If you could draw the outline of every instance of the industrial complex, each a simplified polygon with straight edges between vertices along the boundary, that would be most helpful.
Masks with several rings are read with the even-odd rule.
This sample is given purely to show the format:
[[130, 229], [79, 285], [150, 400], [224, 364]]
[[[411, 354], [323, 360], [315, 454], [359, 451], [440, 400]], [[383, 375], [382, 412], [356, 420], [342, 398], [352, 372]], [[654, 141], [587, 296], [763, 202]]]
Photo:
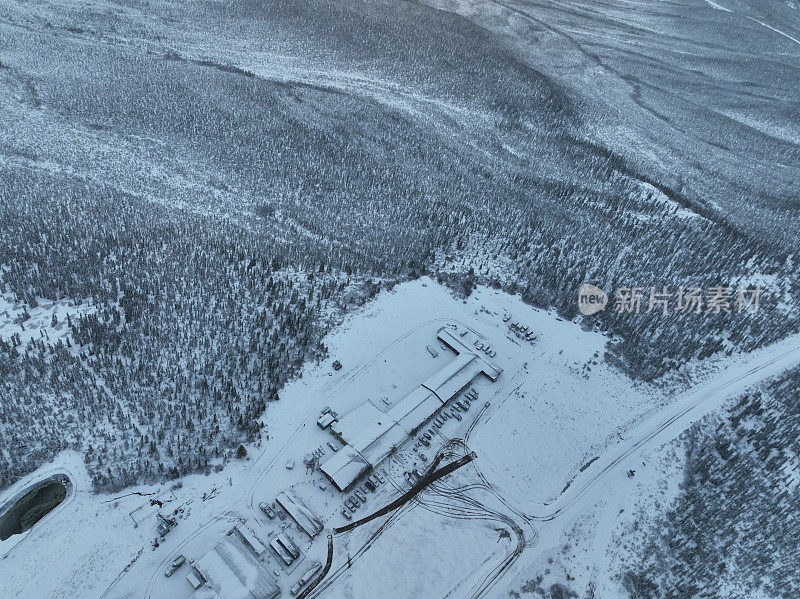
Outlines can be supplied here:
[[322, 464], [321, 470], [340, 491], [345, 491], [363, 474], [378, 465], [407, 438], [415, 433], [445, 404], [481, 374], [495, 381], [502, 371], [463, 342], [464, 331], [459, 335], [444, 327], [438, 333], [438, 339], [458, 354], [456, 358], [426, 380], [410, 393], [390, 408], [382, 409], [369, 399], [340, 420], [332, 420], [330, 424], [331, 430], [346, 446]]
[[259, 561], [257, 557], [266, 550], [251, 531], [236, 527], [210, 551], [193, 563], [187, 579], [195, 589], [194, 598], [199, 599], [273, 599], [280, 595], [280, 588]]
[[[275, 489], [273, 497], [259, 497], [257, 517], [242, 518], [209, 550], [191, 564], [185, 576], [194, 589], [193, 597], [207, 599], [275, 599], [284, 587], [293, 595], [305, 597], [324, 574], [319, 538], [327, 520], [315, 514], [330, 509], [352, 523], [338, 528], [331, 523], [334, 532], [357, 526], [393, 509], [393, 504], [405, 501], [404, 495], [415, 492], [413, 488], [390, 502], [393, 493], [381, 491], [392, 467], [387, 457], [395, 453], [402, 463], [412, 456], [405, 473], [407, 482], [413, 485], [421, 477], [413, 460], [427, 461], [421, 450], [430, 445], [433, 433], [422, 430], [430, 422], [430, 431], [438, 430], [451, 415], [456, 422], [478, 396], [472, 384], [480, 375], [494, 382], [503, 371], [490, 360], [496, 353], [474, 332], [450, 324], [435, 331], [439, 347], [425, 346], [425, 359], [416, 363], [425, 371], [415, 379], [414, 371], [404, 375], [407, 381], [404, 390], [375, 400], [351, 395], [345, 403], [323, 409], [313, 429], [307, 431], [306, 439], [320, 446], [304, 457], [305, 472], [294, 474], [294, 459], [287, 460], [282, 491]], [[351, 520], [373, 494], [384, 498], [369, 515], [357, 520]], [[186, 560], [181, 554], [165, 572], [168, 577]], [[472, 454], [444, 469], [441, 475], [474, 458]], [[343, 408], [348, 410], [341, 418], [337, 410]], [[319, 558], [313, 561], [306, 556], [315, 554]], [[419, 436], [415, 444], [405, 443]]]

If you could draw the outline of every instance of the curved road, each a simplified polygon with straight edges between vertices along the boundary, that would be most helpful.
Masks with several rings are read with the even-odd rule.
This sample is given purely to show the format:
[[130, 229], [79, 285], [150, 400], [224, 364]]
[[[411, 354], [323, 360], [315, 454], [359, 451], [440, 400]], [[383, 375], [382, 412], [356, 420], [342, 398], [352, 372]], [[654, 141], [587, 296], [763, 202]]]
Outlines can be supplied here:
[[641, 450], [655, 440], [666, 442], [676, 437], [693, 423], [706, 415], [729, 398], [743, 393], [748, 389], [800, 363], [800, 345], [777, 354], [765, 356], [762, 360], [742, 374], [727, 377], [715, 385], [711, 382], [704, 383], [701, 389], [690, 393], [680, 400], [673, 403], [632, 431], [625, 443], [625, 447], [608, 461], [600, 459], [585, 471], [586, 477], [579, 476], [566, 492], [553, 504], [558, 506], [543, 514], [530, 516], [536, 521], [550, 521], [556, 519], [574, 505], [602, 480], [615, 470], [623, 469], [621, 464], [637, 451]]
[[[796, 345], [799, 335], [777, 344], [777, 351], [762, 350], [754, 359], [750, 368], [741, 374], [733, 374], [726, 369], [653, 416], [632, 431], [621, 450], [614, 452], [609, 458], [609, 451], [575, 479], [569, 489], [544, 513], [524, 515], [526, 520], [545, 522], [555, 521], [581, 508], [581, 500], [586, 499], [588, 503], [600, 498], [587, 495], [610, 475], [621, 476], [631, 456], [659, 443], [663, 444], [676, 437], [693, 423], [723, 405], [726, 400], [741, 394], [751, 388], [800, 364], [800, 345]], [[487, 593], [503, 573], [510, 570], [510, 565], [491, 580], [492, 584], [483, 586], [482, 592], [472, 595], [471, 599], [477, 599]], [[500, 498], [500, 492], [488, 482], [478, 468], [478, 463], [473, 463], [480, 477]], [[518, 515], [522, 512], [514, 510]]]

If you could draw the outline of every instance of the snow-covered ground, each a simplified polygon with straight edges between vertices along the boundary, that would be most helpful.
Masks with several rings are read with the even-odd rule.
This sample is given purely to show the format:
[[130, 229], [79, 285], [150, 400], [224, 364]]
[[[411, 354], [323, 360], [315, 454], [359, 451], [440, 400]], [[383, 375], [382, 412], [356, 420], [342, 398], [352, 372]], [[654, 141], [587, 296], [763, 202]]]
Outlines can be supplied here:
[[[279, 491], [289, 489], [325, 521], [326, 531], [345, 522], [340, 512], [346, 495], [335, 490], [319, 471], [305, 468], [302, 458], [316, 450], [325, 460], [340, 443], [314, 424], [324, 406], [344, 414], [367, 399], [393, 403], [441, 367], [453, 354], [436, 342], [436, 330], [451, 323], [471, 332], [469, 338], [496, 355], [491, 359], [505, 370], [495, 383], [481, 377], [472, 384], [480, 399], [459, 420], [450, 417], [437, 432], [431, 448], [417, 446], [411, 438], [382, 464], [389, 480], [369, 495], [354, 517], [364, 517], [408, 489], [405, 473], [424, 468], [447, 439], [462, 439], [457, 452], [476, 451], [475, 461], [441, 481], [393, 514], [334, 537], [334, 566], [314, 596], [371, 597], [390, 587], [392, 597], [451, 597], [506, 596], [509, 588], [521, 588], [537, 565], [568, 542], [587, 547], [585, 566], [603, 568], [604, 552], [614, 533], [607, 523], [656, 474], [648, 474], [646, 452], [658, 451], [693, 421], [735, 393], [800, 361], [800, 341], [794, 338], [751, 355], [718, 360], [704, 371], [702, 384], [672, 395], [665, 386], [636, 384], [603, 363], [605, 336], [524, 304], [519, 298], [481, 287], [464, 301], [430, 279], [419, 279], [383, 293], [350, 317], [325, 340], [331, 355], [325, 363], [308, 365], [301, 376], [282, 389], [279, 401], [267, 405], [263, 442], [247, 448], [249, 456], [210, 476], [194, 475], [175, 483], [133, 488], [113, 496], [91, 494], [80, 456], [67, 452], [2, 494], [0, 504], [16, 491], [61, 467], [73, 481], [74, 493], [27, 534], [4, 543], [0, 569], [0, 597], [189, 597], [188, 565], [167, 579], [162, 573], [177, 554], [198, 560], [235, 525], [245, 521], [265, 545], [282, 530], [295, 540], [305, 557], [286, 569], [268, 549], [263, 566], [287, 592], [313, 561], [326, 561], [325, 532], [311, 540], [286, 521], [269, 519], [257, 506], [262, 501], [272, 503]], [[154, 550], [156, 511], [175, 515], [178, 524]], [[638, 471], [635, 480], [623, 475], [631, 467]], [[342, 362], [342, 370], [332, 370], [333, 360]]]
[[[534, 518], [539, 524], [541, 549], [518, 564], [516, 572], [507, 581], [513, 589], [542, 587], [549, 588], [550, 584], [574, 581], [574, 588], [587, 588], [591, 581], [598, 597], [627, 597], [608, 565], [625, 554], [626, 548], [620, 541], [625, 530], [637, 527], [637, 521], [651, 520], [663, 512], [677, 492], [677, 485], [682, 479], [682, 454], [676, 440], [689, 425], [722, 408], [725, 402], [761, 385], [766, 381], [795, 366], [800, 362], [800, 337], [793, 336], [762, 350], [732, 357], [718, 364], [716, 373], [705, 372], [703, 382], [681, 394], [672, 402], [632, 427], [590, 467], [578, 475], [569, 490], [553, 504], [534, 511]], [[630, 469], [636, 473], [632, 479], [625, 476]], [[640, 498], [655, 498], [652, 503], [645, 503]], [[543, 574], [546, 578], [540, 582], [535, 577]]]
[[[516, 592], [550, 589], [552, 585], [560, 584], [578, 593], [590, 588], [594, 588], [595, 596], [610, 599], [616, 597], [627, 598], [615, 576], [615, 567], [629, 551], [623, 532], [634, 528], [654, 515], [662, 514], [676, 495], [683, 471], [683, 454], [679, 442], [673, 441], [642, 456], [642, 462], [630, 465], [636, 471], [633, 479], [618, 476], [589, 502], [568, 514], [545, 534], [538, 551], [526, 560], [515, 576], [508, 579], [505, 586]], [[640, 497], [654, 498], [651, 502], [641, 503]]]
[[43, 340], [46, 344], [55, 345], [60, 339], [65, 345], [71, 338], [71, 330], [68, 325], [68, 318], [77, 323], [80, 317], [92, 315], [98, 310], [90, 298], [79, 302], [65, 299], [51, 300], [37, 297], [37, 307], [30, 307], [9, 293], [2, 293], [0, 297], [0, 338], [6, 342], [15, 339], [20, 351], [31, 341]]
[[109, 497], [94, 495], [91, 491], [91, 482], [83, 464], [82, 456], [74, 452], [63, 452], [51, 463], [43, 466], [4, 492], [3, 499], [53, 474], [67, 474], [72, 484], [67, 498], [25, 534], [12, 536], [0, 545], [0, 594], [5, 597], [83, 597], [99, 596], [115, 573], [120, 572], [147, 541], [148, 532], [145, 528], [134, 529], [125, 510]]

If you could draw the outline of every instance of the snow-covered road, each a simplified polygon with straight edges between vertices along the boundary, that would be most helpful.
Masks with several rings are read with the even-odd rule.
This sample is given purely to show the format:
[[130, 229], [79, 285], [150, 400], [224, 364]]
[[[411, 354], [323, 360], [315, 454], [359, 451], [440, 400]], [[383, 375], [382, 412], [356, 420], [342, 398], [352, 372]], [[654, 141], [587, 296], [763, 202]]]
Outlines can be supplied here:
[[[667, 442], [679, 435], [693, 423], [719, 408], [728, 399], [742, 394], [765, 381], [776, 376], [800, 363], [800, 338], [795, 336], [754, 353], [749, 369], [744, 372], [731, 369], [725, 369], [666, 408], [648, 419], [634, 429], [620, 447], [600, 458], [579, 475], [567, 491], [553, 504], [533, 517], [540, 521], [553, 520], [575, 508], [579, 508], [584, 497], [589, 494], [588, 502], [597, 499], [593, 496], [602, 493], [602, 483], [608, 478], [627, 470], [631, 463], [635, 464], [639, 456], [648, 449]], [[597, 490], [594, 495], [590, 494], [593, 489]]]
[[[513, 497], [532, 521], [541, 523], [540, 534], [544, 542], [536, 548], [529, 548], [509, 572], [509, 578], [523, 572], [540, 553], [557, 542], [562, 530], [561, 522], [572, 518], [610, 496], [625, 478], [626, 471], [637, 467], [646, 452], [673, 440], [694, 423], [721, 408], [725, 402], [749, 391], [789, 369], [800, 365], [800, 336], [796, 335], [747, 355], [746, 366], [737, 369], [734, 364], [722, 370], [637, 426], [617, 445], [602, 455], [574, 479], [568, 489], [552, 504], [531, 507], [523, 498]], [[510, 499], [508, 492], [493, 482], [493, 487]], [[496, 596], [507, 596], [496, 585]]]

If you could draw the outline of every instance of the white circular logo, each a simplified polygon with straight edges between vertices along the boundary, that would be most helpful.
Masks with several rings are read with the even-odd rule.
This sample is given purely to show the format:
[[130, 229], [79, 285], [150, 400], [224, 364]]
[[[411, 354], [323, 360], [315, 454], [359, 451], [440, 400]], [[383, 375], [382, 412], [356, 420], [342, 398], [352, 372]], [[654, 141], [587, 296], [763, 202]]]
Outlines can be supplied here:
[[578, 304], [579, 310], [583, 315], [588, 316], [604, 310], [608, 301], [608, 296], [603, 290], [596, 286], [591, 284], [585, 283], [580, 288], [578, 292]]

